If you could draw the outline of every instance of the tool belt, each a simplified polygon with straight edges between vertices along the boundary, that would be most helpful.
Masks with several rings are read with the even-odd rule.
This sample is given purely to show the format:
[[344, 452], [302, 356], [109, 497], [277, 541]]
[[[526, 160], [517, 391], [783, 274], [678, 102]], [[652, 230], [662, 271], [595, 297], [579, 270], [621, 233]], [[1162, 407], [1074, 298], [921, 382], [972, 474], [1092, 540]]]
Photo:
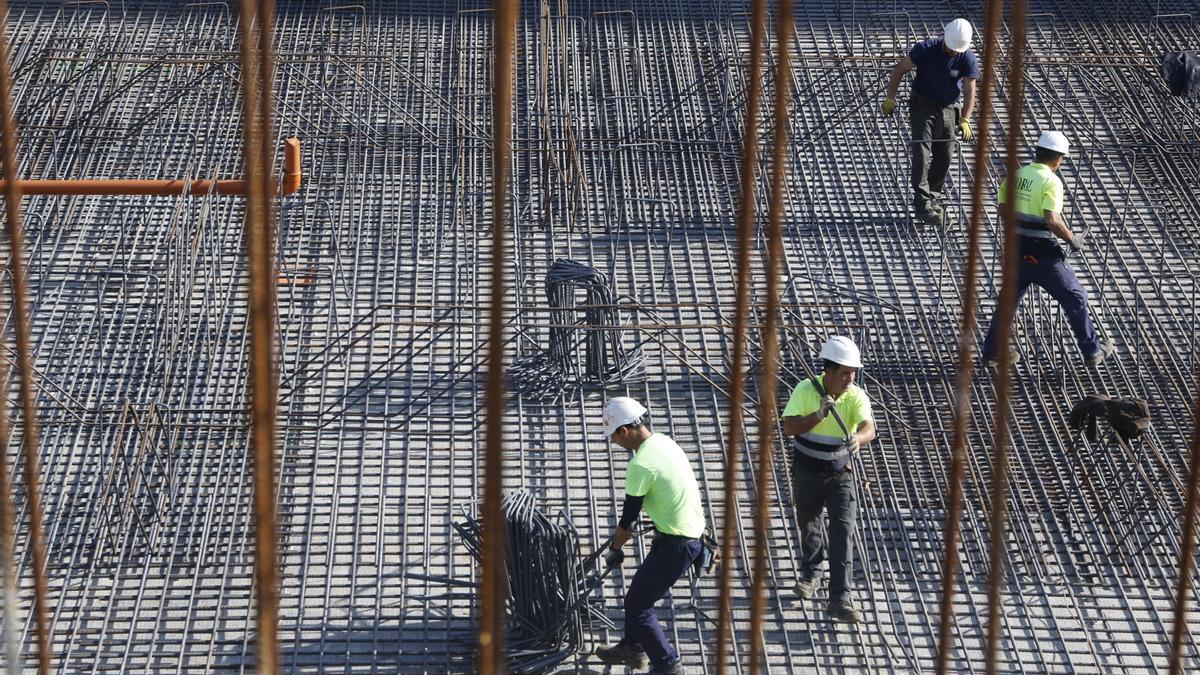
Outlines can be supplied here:
[[709, 574], [720, 564], [720, 546], [713, 533], [711, 528], [707, 527], [700, 538], [702, 549], [693, 562], [692, 570], [696, 578]]
[[678, 544], [683, 544], [698, 541], [702, 544], [700, 552], [693, 561], [691, 568], [697, 578], [711, 572], [718, 563], [720, 555], [720, 547], [710, 527], [706, 527], [700, 538], [689, 537], [664, 533], [660, 531], [655, 530], [655, 543], [660, 542]]

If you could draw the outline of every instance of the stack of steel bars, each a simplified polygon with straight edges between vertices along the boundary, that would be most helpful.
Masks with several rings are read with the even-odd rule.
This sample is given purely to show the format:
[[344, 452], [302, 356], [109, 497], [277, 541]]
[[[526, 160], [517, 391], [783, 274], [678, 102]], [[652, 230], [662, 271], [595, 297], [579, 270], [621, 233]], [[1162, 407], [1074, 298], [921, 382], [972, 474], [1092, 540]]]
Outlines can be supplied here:
[[[505, 495], [502, 506], [508, 543], [504, 579], [507, 591], [507, 666], [512, 672], [523, 673], [543, 672], [573, 656], [584, 644], [584, 629], [591, 624], [592, 617], [608, 622], [587, 599], [599, 584], [600, 576], [587, 577], [587, 573], [597, 560], [595, 555], [580, 559], [578, 536], [570, 521], [556, 522], [536, 507], [533, 495], [524, 491], [512, 491]], [[482, 560], [482, 522], [470, 516], [453, 525], [476, 561]]]
[[[640, 347], [627, 352], [622, 345], [616, 299], [607, 276], [595, 268], [572, 260], [558, 260], [550, 268], [546, 276], [545, 285], [550, 307], [549, 343], [545, 352], [539, 352], [518, 361], [509, 371], [509, 387], [523, 398], [549, 400], [557, 399], [567, 388], [585, 384], [614, 385], [637, 381], [643, 378], [645, 358]], [[581, 306], [577, 300], [579, 290], [585, 295], [585, 303]], [[582, 364], [579, 351], [583, 347]]]

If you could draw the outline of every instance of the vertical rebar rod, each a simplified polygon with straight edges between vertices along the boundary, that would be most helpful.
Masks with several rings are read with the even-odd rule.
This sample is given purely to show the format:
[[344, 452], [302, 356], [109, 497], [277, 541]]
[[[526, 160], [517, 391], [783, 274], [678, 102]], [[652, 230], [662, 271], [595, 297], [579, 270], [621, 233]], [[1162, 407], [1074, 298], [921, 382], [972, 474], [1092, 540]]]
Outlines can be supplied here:
[[1008, 121], [1005, 164], [1007, 178], [1010, 182], [1009, 194], [1000, 209], [1004, 229], [1003, 278], [998, 310], [997, 341], [998, 372], [996, 378], [997, 399], [995, 412], [992, 474], [991, 515], [989, 525], [990, 546], [989, 557], [987, 647], [985, 657], [985, 670], [990, 675], [997, 672], [1002, 619], [1000, 590], [1004, 574], [1004, 554], [1007, 489], [1007, 451], [1009, 406], [1012, 359], [1009, 344], [1011, 325], [1015, 311], [1020, 258], [1015, 216], [1015, 189], [1013, 185], [1018, 168], [1018, 154], [1020, 146], [1027, 4], [1026, 0], [1012, 0], [1010, 16], [1011, 50], [1008, 78]]
[[[0, 122], [2, 126], [3, 166], [6, 183], [5, 192], [7, 216], [6, 227], [10, 248], [9, 278], [15, 323], [14, 332], [17, 351], [16, 367], [18, 378], [23, 431], [24, 473], [30, 509], [30, 544], [34, 587], [34, 607], [39, 673], [51, 673], [51, 654], [48, 595], [45, 565], [46, 557], [43, 527], [42, 499], [38, 449], [38, 429], [30, 360], [31, 356], [29, 306], [27, 300], [23, 236], [21, 224], [21, 190], [18, 184], [17, 133], [12, 102], [13, 86], [8, 58], [10, 49], [4, 20], [0, 20]], [[3, 546], [6, 601], [10, 581], [15, 586], [15, 561], [13, 557], [13, 524], [10, 509], [7, 460], [0, 461], [4, 476], [0, 491], [4, 516]], [[0, 454], [6, 455], [12, 429], [6, 411], [0, 412]], [[8, 17], [7, 2], [0, 0], [0, 19]], [[11, 614], [15, 607], [8, 607], [6, 602], [6, 620], [12, 622]], [[15, 666], [10, 657], [9, 669]], [[16, 639], [10, 632], [9, 639]]]
[[253, 499], [256, 591], [258, 604], [256, 653], [258, 673], [273, 675], [279, 671], [277, 638], [278, 606], [277, 556], [275, 500], [275, 380], [273, 355], [275, 303], [272, 268], [274, 226], [269, 199], [274, 184], [271, 159], [272, 135], [271, 113], [272, 61], [270, 55], [273, 0], [259, 0], [257, 4], [248, 1], [240, 3], [240, 21], [244, 150], [247, 180], [247, 199], [245, 215], [245, 235], [249, 277], [249, 294], [251, 410], [251, 444], [254, 491]]
[[[725, 672], [728, 646], [725, 638], [732, 630], [731, 583], [733, 555], [734, 525], [738, 518], [737, 492], [737, 478], [740, 467], [740, 451], [743, 440], [743, 405], [746, 376], [744, 368], [749, 291], [752, 278], [750, 271], [750, 254], [755, 216], [755, 188], [757, 163], [758, 125], [757, 117], [761, 86], [762, 45], [766, 11], [766, 0], [753, 0], [750, 19], [751, 46], [745, 117], [743, 130], [738, 225], [738, 242], [735, 316], [733, 330], [733, 349], [729, 393], [729, 425], [725, 464], [722, 535], [722, 559], [727, 562], [720, 567], [716, 664], [718, 674]], [[750, 641], [757, 644], [757, 635], [751, 632]]]
[[[1183, 516], [1183, 527], [1179, 561], [1179, 574], [1176, 593], [1169, 667], [1172, 675], [1182, 675], [1184, 658], [1183, 652], [1184, 642], [1188, 632], [1186, 624], [1187, 606], [1189, 597], [1196, 540], [1195, 536], [1197, 503], [1200, 491], [1200, 394], [1198, 393], [1194, 407], [1192, 420], [1193, 428], [1190, 445], [1190, 470]], [[1200, 391], [1200, 380], [1196, 391]]]
[[982, 194], [987, 181], [994, 72], [998, 48], [997, 33], [1003, 0], [988, 0], [985, 16], [982, 81], [980, 87], [978, 138], [973, 165], [973, 180], [968, 238], [968, 257], [965, 275], [955, 391], [952, 448], [942, 573], [942, 585], [936, 668], [939, 675], [948, 673], [953, 617], [954, 590], [959, 567], [958, 550], [966, 457], [966, 445], [971, 417], [971, 400], [977, 301], [976, 297], [981, 253], [980, 246], [985, 206]]
[[480, 624], [478, 634], [478, 672], [487, 675], [505, 672], [504, 604], [505, 594], [503, 575], [506, 537], [504, 517], [501, 506], [503, 490], [503, 451], [502, 442], [505, 389], [503, 360], [504, 344], [503, 334], [505, 282], [504, 278], [506, 201], [512, 138], [512, 69], [518, 7], [516, 0], [496, 0], [493, 4], [493, 35], [492, 148], [492, 234], [490, 268], [491, 282], [487, 357], [483, 521], [482, 589]]
[[[0, 560], [3, 588], [3, 604], [5, 640], [6, 671], [11, 675], [19, 675], [22, 669], [21, 656], [21, 642], [17, 617], [20, 604], [17, 585], [17, 565], [15, 557], [15, 541], [14, 518], [7, 448], [11, 430], [7, 408], [0, 409], [0, 449], [0, 479]], [[0, 359], [0, 383], [8, 383], [8, 368], [7, 359]], [[0, 44], [5, 44], [4, 25], [0, 25]], [[8, 72], [5, 64], [0, 79], [7, 79]], [[6, 87], [0, 95], [7, 95], [8, 91]], [[5, 164], [5, 176], [9, 175], [7, 169], [9, 165]], [[6, 65], [8, 59], [0, 57]], [[9, 196], [9, 204], [14, 203]], [[7, 124], [5, 130], [7, 143]], [[6, 107], [0, 106], [6, 112]]]
[[750, 646], [749, 673], [758, 673], [761, 668], [764, 618], [766, 606], [765, 586], [767, 566], [769, 511], [774, 464], [773, 445], [776, 429], [779, 358], [779, 277], [783, 256], [782, 223], [784, 204], [784, 179], [787, 173], [786, 159], [789, 123], [788, 108], [791, 81], [790, 50], [794, 25], [792, 0], [781, 0], [778, 7], [777, 52], [774, 86], [775, 90], [770, 195], [768, 218], [768, 250], [765, 277], [767, 296], [762, 342], [763, 348], [763, 364], [760, 377], [759, 451], [756, 468], [756, 506], [754, 520], [754, 556], [750, 605]]

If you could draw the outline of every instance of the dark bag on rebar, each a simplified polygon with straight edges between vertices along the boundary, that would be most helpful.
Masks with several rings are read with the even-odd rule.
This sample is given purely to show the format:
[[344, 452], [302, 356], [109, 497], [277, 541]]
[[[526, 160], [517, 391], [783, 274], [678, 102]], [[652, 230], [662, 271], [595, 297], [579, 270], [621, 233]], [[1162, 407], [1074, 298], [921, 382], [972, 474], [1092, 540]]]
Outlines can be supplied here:
[[720, 553], [720, 547], [710, 528], [706, 528], [700, 539], [702, 545], [700, 554], [693, 560], [692, 570], [696, 578], [709, 574], [719, 565]]
[[1200, 96], [1200, 52], [1175, 52], [1164, 54], [1161, 59], [1159, 70], [1164, 79], [1171, 94], [1178, 96]]
[[1139, 398], [1124, 398], [1116, 399], [1102, 395], [1088, 395], [1073, 407], [1068, 418], [1068, 425], [1074, 429], [1086, 429], [1085, 433], [1090, 442], [1095, 442], [1099, 439], [1098, 418], [1103, 417], [1123, 440], [1128, 441], [1143, 435], [1148, 429], [1150, 424], [1150, 410], [1147, 402]]

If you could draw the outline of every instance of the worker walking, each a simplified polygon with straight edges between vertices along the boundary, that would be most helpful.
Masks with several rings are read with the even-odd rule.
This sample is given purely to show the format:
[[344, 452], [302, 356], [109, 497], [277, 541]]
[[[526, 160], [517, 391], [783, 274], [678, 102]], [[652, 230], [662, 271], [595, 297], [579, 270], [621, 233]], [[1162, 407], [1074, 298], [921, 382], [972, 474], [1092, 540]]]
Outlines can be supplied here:
[[913, 205], [917, 219], [932, 224], [941, 224], [944, 219], [944, 208], [941, 201], [948, 169], [953, 159], [955, 130], [961, 130], [963, 139], [969, 141], [973, 135], [969, 121], [974, 107], [976, 82], [980, 76], [978, 61], [970, 48], [973, 32], [971, 24], [965, 19], [959, 18], [945, 25], [943, 39], [932, 38], [915, 44], [908, 53], [892, 70], [881, 111], [890, 117], [896, 109], [895, 96], [904, 73], [916, 68], [909, 105], [912, 159], [911, 168], [911, 184], [914, 191]]
[[[858, 370], [862, 367], [859, 349], [849, 337], [835, 336], [826, 341], [819, 355], [823, 362], [823, 375], [803, 381], [795, 387], [781, 416], [784, 432], [793, 437], [792, 494], [801, 543], [800, 560], [801, 568], [796, 590], [803, 599], [812, 598], [821, 582], [827, 551], [830, 570], [828, 613], [835, 621], [858, 623], [862, 617], [854, 604], [850, 583], [853, 560], [853, 539], [856, 526], [857, 504], [851, 462], [855, 453], [876, 436], [870, 401], [864, 391], [854, 384]], [[828, 538], [822, 514], [827, 508], [829, 512]]]
[[[1021, 258], [1016, 300], [1018, 304], [1031, 284], [1036, 284], [1051, 294], [1064, 310], [1086, 364], [1094, 367], [1114, 352], [1115, 348], [1110, 340], [1100, 341], [1089, 316], [1086, 291], [1065, 261], [1065, 253], [1056, 241], [1056, 237], [1078, 252], [1083, 248], [1082, 240], [1076, 236], [1062, 218], [1064, 196], [1063, 183], [1056, 173], [1069, 151], [1068, 139], [1061, 132], [1049, 131], [1041, 134], [1036, 147], [1035, 161], [1021, 168], [1016, 176], [1014, 196]], [[1000, 315], [997, 311], [990, 324], [981, 354], [986, 366], [995, 367], [997, 363], [996, 331]], [[999, 197], [1001, 204], [1005, 201], [1009, 184], [1007, 179], [1002, 185]]]
[[634, 453], [628, 464], [624, 504], [618, 525], [604, 557], [608, 565], [619, 565], [624, 557], [622, 548], [631, 536], [631, 528], [644, 507], [657, 531], [649, 552], [632, 579], [624, 599], [624, 638], [614, 646], [596, 649], [596, 653], [604, 663], [640, 669], [652, 665], [651, 673], [681, 673], [679, 654], [670, 643], [655, 614], [654, 606], [697, 559], [703, 548], [701, 540], [706, 524], [699, 489], [688, 459], [683, 450], [669, 437], [649, 431], [646, 407], [631, 398], [614, 396], [606, 405], [603, 420], [605, 438]]

